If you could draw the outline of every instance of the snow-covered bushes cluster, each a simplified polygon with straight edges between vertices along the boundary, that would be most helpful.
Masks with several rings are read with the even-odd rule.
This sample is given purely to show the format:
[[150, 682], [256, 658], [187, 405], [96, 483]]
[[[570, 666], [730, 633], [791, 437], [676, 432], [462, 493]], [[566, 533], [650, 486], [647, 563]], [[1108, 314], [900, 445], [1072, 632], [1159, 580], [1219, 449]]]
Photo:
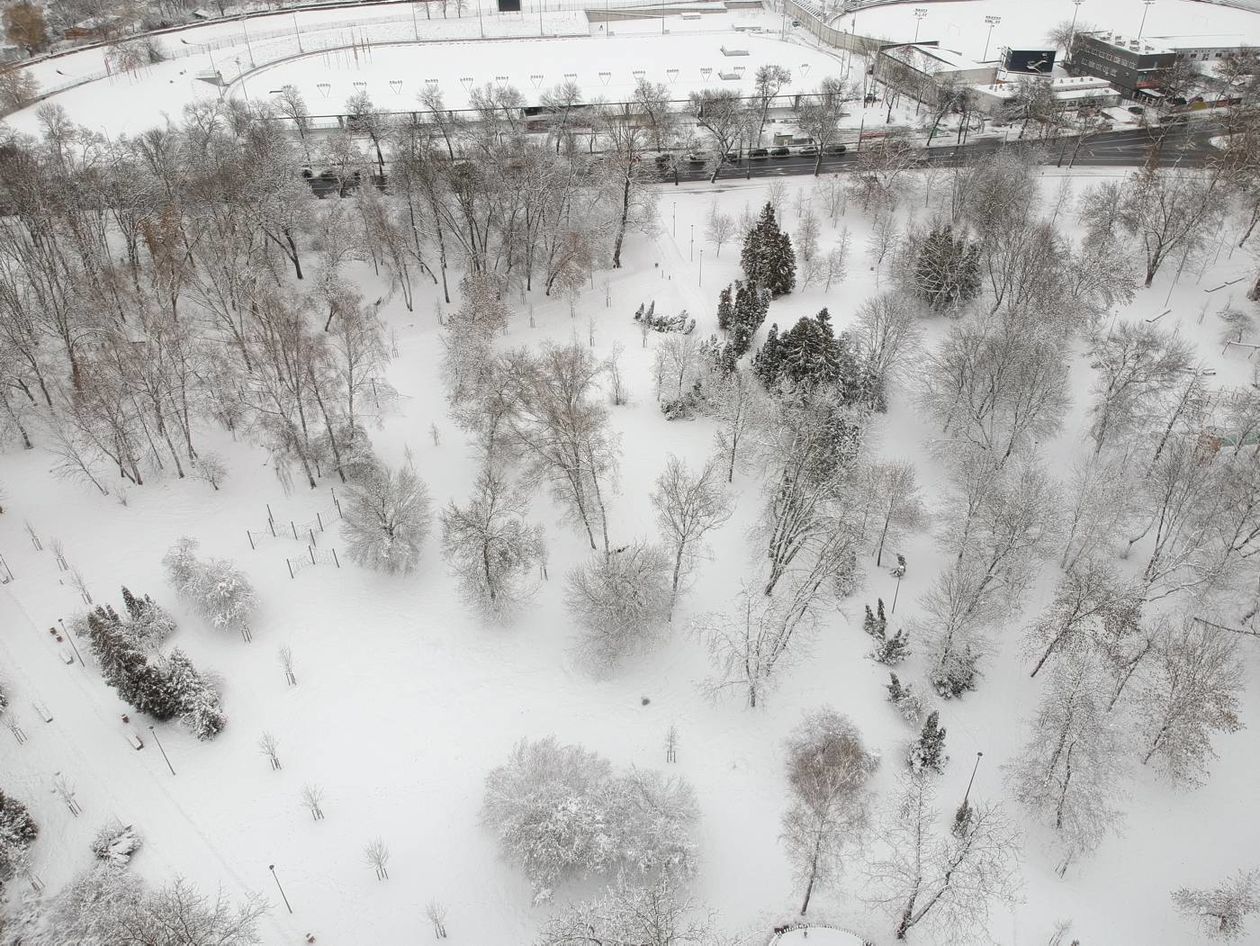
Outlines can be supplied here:
[[185, 600], [216, 628], [238, 630], [248, 639], [250, 631], [250, 621], [256, 606], [254, 590], [247, 577], [229, 561], [216, 558], [202, 560], [195, 555], [200, 542], [189, 537], [183, 537], [171, 548], [163, 559], [168, 578], [179, 596]]
[[121, 699], [158, 720], [180, 719], [198, 739], [212, 739], [226, 724], [216, 687], [200, 673], [182, 651], [175, 649], [164, 655], [156, 652], [148, 634], [152, 631], [151, 616], [158, 606], [147, 607], [133, 599], [140, 606], [140, 619], [125, 620], [109, 605], [99, 606], [87, 615], [81, 626], [85, 628], [91, 650], [97, 660], [106, 683], [115, 689]]
[[100, 827], [91, 844], [91, 849], [96, 858], [112, 867], [124, 867], [128, 865], [132, 856], [142, 845], [141, 836], [132, 825], [124, 825], [115, 820]]
[[649, 771], [615, 772], [607, 760], [579, 746], [562, 745], [551, 737], [518, 743], [508, 763], [492, 770], [486, 777], [482, 817], [497, 836], [504, 854], [521, 865], [534, 888], [536, 901], [549, 900], [557, 886], [567, 880], [594, 874], [630, 882], [650, 882], [661, 877], [687, 879], [694, 870], [696, 847], [692, 835], [698, 815], [694, 794], [687, 782]]

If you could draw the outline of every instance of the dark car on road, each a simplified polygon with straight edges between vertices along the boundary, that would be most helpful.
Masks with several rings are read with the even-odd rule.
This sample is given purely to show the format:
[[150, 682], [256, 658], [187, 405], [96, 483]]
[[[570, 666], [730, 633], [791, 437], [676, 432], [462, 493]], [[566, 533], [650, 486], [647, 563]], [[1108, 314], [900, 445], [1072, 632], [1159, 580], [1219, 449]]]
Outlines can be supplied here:
[[781, 146], [780, 147], [776, 147], [770, 150], [770, 156], [776, 158], [782, 158], [790, 156], [791, 152], [790, 148]]
[[763, 160], [767, 158], [769, 154], [768, 150], [764, 148], [754, 148], [749, 150], [748, 154], [749, 160]]

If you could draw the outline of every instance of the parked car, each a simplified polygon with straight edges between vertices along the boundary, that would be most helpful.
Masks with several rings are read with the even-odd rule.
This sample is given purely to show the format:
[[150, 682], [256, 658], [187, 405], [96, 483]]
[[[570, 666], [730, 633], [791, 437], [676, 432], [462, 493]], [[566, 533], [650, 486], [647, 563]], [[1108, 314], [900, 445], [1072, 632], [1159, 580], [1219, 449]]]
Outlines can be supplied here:
[[749, 150], [748, 154], [749, 160], [763, 160], [767, 158], [769, 154], [768, 150], [764, 148], [754, 148]]
[[662, 171], [666, 171], [672, 166], [672, 156], [665, 153], [655, 155], [654, 161], [657, 168]]
[[847, 145], [840, 143], [828, 144], [824, 149], [825, 154], [833, 155], [844, 154], [847, 150]]
[[791, 152], [790, 148], [782, 146], [770, 149], [769, 156], [776, 158], [782, 158], [790, 156]]
[[1134, 105], [1127, 107], [1127, 111], [1135, 115], [1144, 115], [1145, 110], [1142, 106], [1138, 105]]
[[799, 156], [806, 157], [816, 157], [818, 154], [818, 149], [812, 145], [800, 148], [797, 153]]
[[728, 151], [724, 157], [726, 162], [732, 164], [738, 164], [740, 160], [739, 152], [735, 151]]
[[705, 164], [708, 159], [706, 155], [699, 153], [688, 153], [686, 160], [692, 164]]

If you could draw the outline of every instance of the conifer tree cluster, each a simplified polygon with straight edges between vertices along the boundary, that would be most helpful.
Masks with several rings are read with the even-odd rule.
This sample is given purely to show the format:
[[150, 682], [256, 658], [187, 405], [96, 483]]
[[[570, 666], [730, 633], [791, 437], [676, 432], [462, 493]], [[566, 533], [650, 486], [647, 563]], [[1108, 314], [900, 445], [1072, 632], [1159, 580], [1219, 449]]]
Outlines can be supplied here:
[[788, 331], [780, 333], [777, 324], [772, 325], [765, 342], [753, 360], [753, 369], [767, 389], [773, 392], [794, 388], [809, 388], [824, 385], [834, 386], [843, 404], [868, 403], [863, 381], [865, 374], [860, 370], [850, 337], [845, 333], [836, 336], [828, 310], [824, 308], [814, 317], [803, 317]]
[[125, 702], [160, 721], [178, 718], [200, 739], [211, 739], [222, 730], [226, 722], [215, 687], [200, 674], [182, 651], [174, 649], [167, 655], [151, 654], [154, 645], [150, 644], [153, 612], [164, 613], [146, 597], [138, 600], [124, 588], [130, 620], [125, 620], [109, 605], [99, 606], [87, 615], [86, 623], [89, 645], [99, 664], [105, 681]]
[[877, 610], [873, 613], [869, 605], [865, 605], [865, 615], [863, 623], [863, 630], [872, 637], [875, 643], [871, 655], [877, 662], [887, 665], [895, 665], [909, 655], [909, 634], [900, 628], [890, 637], [887, 633], [887, 622], [882, 597], [877, 601]]
[[729, 285], [720, 292], [717, 315], [719, 328], [726, 332], [729, 338], [725, 359], [731, 364], [750, 350], [754, 335], [764, 322], [769, 310], [770, 294], [753, 282], [737, 281], [733, 287]]
[[0, 892], [4, 884], [24, 868], [26, 851], [38, 836], [38, 826], [24, 804], [0, 790]]
[[955, 236], [952, 227], [946, 225], [933, 228], [919, 244], [913, 263], [913, 284], [917, 293], [937, 312], [948, 312], [974, 297], [980, 290], [980, 245], [960, 236]]
[[918, 696], [914, 693], [912, 684], [903, 684], [895, 673], [890, 673], [890, 682], [886, 687], [889, 700], [907, 722], [917, 723], [922, 717], [922, 704]]
[[792, 292], [795, 284], [796, 261], [790, 236], [779, 229], [772, 204], [766, 203], [757, 222], [747, 233], [741, 256], [741, 263], [747, 281], [768, 291], [773, 298]]

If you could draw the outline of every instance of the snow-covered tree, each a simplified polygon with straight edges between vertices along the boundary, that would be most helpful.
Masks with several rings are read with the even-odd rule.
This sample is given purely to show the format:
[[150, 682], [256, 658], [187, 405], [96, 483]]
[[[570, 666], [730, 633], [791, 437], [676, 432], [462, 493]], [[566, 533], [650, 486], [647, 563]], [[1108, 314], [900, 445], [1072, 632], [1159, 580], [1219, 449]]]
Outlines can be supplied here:
[[815, 317], [802, 317], [787, 331], [780, 333], [776, 324], [772, 325], [765, 342], [753, 359], [753, 369], [770, 392], [829, 385], [844, 404], [863, 403], [862, 375], [849, 337], [846, 333], [835, 334], [828, 311], [825, 307]]
[[1105, 334], [1100, 331], [1092, 343], [1090, 351], [1091, 365], [1097, 373], [1093, 391], [1094, 397], [1090, 432], [1097, 452], [1114, 439], [1141, 428], [1157, 413], [1159, 405], [1185, 377], [1185, 372], [1191, 367], [1192, 348], [1186, 340], [1175, 334], [1143, 321], [1133, 322], [1123, 321], [1109, 327]]
[[596, 666], [607, 666], [647, 640], [656, 628], [668, 620], [671, 599], [670, 586], [670, 557], [660, 546], [637, 540], [627, 546], [613, 550], [610, 555], [595, 555], [584, 565], [572, 570], [567, 579], [565, 599], [567, 609], [583, 631], [580, 647], [584, 656]]
[[915, 240], [910, 252], [912, 258], [909, 275], [909, 286], [934, 312], [953, 313], [977, 295], [980, 289], [980, 246], [956, 234], [949, 225], [935, 227], [926, 234]]
[[773, 296], [780, 296], [791, 292], [795, 285], [795, 275], [796, 265], [791, 238], [779, 228], [773, 206], [767, 202], [755, 225], [746, 236], [741, 256], [741, 265], [746, 278], [749, 282], [766, 290]]
[[172, 617], [146, 594], [141, 598], [137, 598], [124, 586], [122, 590], [122, 597], [130, 619], [126, 626], [128, 631], [140, 646], [155, 650], [177, 627]]
[[867, 868], [871, 887], [869, 901], [891, 913], [896, 940], [905, 940], [910, 931], [921, 925], [930, 931], [933, 943], [971, 942], [987, 930], [992, 900], [1014, 900], [1020, 887], [1018, 871], [1019, 848], [1016, 834], [998, 805], [975, 804], [967, 830], [959, 835], [944, 829], [936, 809], [934, 780], [921, 776], [906, 776], [897, 795], [879, 823], [878, 833], [883, 850]]
[[250, 623], [256, 604], [254, 590], [248, 578], [230, 561], [218, 558], [200, 559], [195, 553], [200, 544], [194, 539], [184, 536], [168, 552], [163, 560], [169, 579], [180, 596], [184, 598], [217, 629], [238, 629], [246, 640], [250, 640]]
[[716, 946], [718, 941], [708, 916], [699, 915], [691, 899], [685, 896], [673, 880], [665, 878], [646, 886], [620, 883], [596, 898], [572, 905], [550, 919], [535, 941], [534, 946], [658, 946]]
[[535, 572], [545, 557], [541, 526], [528, 524], [523, 518], [527, 507], [527, 497], [524, 491], [510, 483], [502, 472], [487, 464], [481, 470], [467, 505], [461, 506], [452, 501], [440, 511], [443, 551], [466, 599], [477, 608], [498, 616], [508, 615], [531, 595], [536, 587]]
[[681, 583], [694, 568], [697, 560], [703, 552], [703, 541], [706, 534], [725, 523], [733, 513], [733, 502], [721, 485], [721, 472], [716, 461], [709, 461], [699, 473], [693, 474], [682, 460], [670, 453], [664, 470], [657, 479], [651, 498], [662, 535], [673, 559], [670, 599], [670, 614], [676, 605]]
[[412, 465], [408, 462], [394, 471], [381, 467], [362, 481], [351, 485], [342, 503], [343, 529], [347, 539], [349, 558], [362, 565], [389, 573], [410, 572], [419, 561], [422, 545], [431, 527], [432, 511], [428, 488]]
[[1217, 887], [1210, 889], [1181, 888], [1171, 893], [1173, 903], [1181, 913], [1198, 921], [1199, 932], [1208, 939], [1229, 942], [1241, 940], [1247, 935], [1247, 917], [1260, 912], [1260, 870], [1241, 871]]
[[159, 685], [167, 701], [173, 706], [181, 721], [196, 738], [206, 740], [214, 738], [226, 725], [226, 718], [222, 711], [217, 688], [198, 672], [184, 653], [176, 648], [162, 662]]
[[826, 707], [808, 715], [795, 729], [788, 743], [787, 772], [792, 801], [783, 818], [783, 837], [796, 872], [805, 889], [800, 914], [806, 914], [815, 886], [831, 882], [840, 874], [844, 849], [859, 840], [867, 825], [866, 783], [879, 765], [879, 757], [866, 749], [859, 733], [848, 718]]
[[550, 899], [556, 885], [567, 879], [593, 873], [651, 880], [663, 876], [687, 879], [694, 868], [694, 843], [689, 836], [697, 816], [694, 795], [685, 782], [636, 771], [619, 777], [606, 760], [578, 746], [561, 745], [551, 738], [517, 743], [510, 761], [487, 774], [482, 818], [495, 833], [505, 855], [521, 864], [535, 891], [536, 903]]
[[141, 834], [131, 825], [124, 825], [115, 819], [102, 826], [94, 837], [91, 846], [92, 853], [107, 865], [118, 868], [126, 867], [134, 853], [142, 846]]
[[1157, 641], [1153, 660], [1148, 661], [1134, 700], [1145, 743], [1143, 765], [1157, 759], [1174, 780], [1191, 784], [1201, 783], [1207, 776], [1206, 765], [1215, 755], [1211, 742], [1213, 734], [1237, 732], [1243, 725], [1238, 714], [1238, 694], [1244, 683], [1244, 670], [1234, 642], [1227, 633], [1190, 619]]
[[27, 850], [38, 836], [39, 828], [24, 804], [15, 798], [0, 791], [0, 892], [8, 881], [25, 868]]
[[1123, 798], [1123, 785], [1127, 774], [1126, 753], [1130, 740], [1122, 728], [1119, 714], [1107, 712], [1108, 683], [1094, 655], [1076, 654], [1056, 664], [1037, 712], [1029, 724], [1029, 738], [1022, 752], [1005, 768], [1013, 795], [1055, 829], [1063, 852], [1060, 873], [1077, 857], [1092, 852], [1123, 816], [1117, 802]]
[[939, 713], [933, 710], [925, 720], [918, 739], [911, 745], [907, 754], [907, 761], [911, 771], [917, 775], [931, 772], [939, 774], [950, 759], [944, 750], [946, 733], [946, 729], [939, 725]]

